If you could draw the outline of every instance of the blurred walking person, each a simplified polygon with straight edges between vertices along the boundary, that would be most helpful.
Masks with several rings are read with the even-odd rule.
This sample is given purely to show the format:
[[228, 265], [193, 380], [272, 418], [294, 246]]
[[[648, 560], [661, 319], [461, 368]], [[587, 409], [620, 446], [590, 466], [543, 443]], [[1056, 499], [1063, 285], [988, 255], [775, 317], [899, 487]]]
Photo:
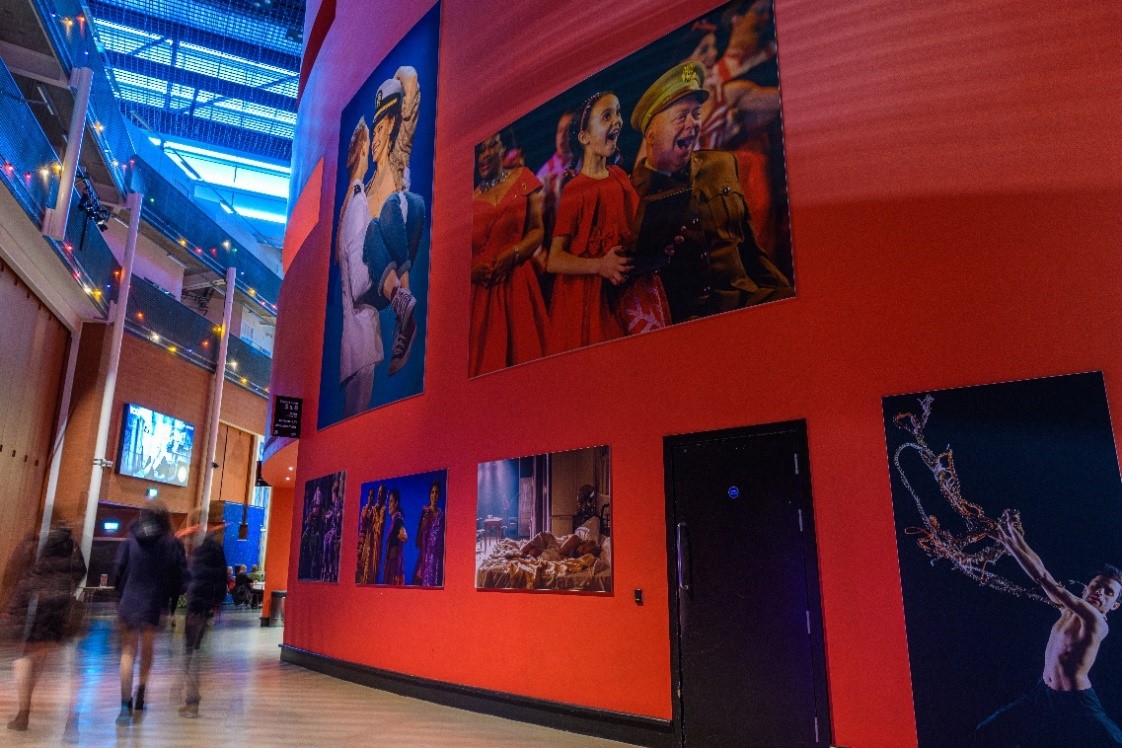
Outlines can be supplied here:
[[[152, 662], [155, 635], [172, 594], [183, 592], [186, 572], [183, 546], [172, 536], [168, 511], [162, 503], [154, 501], [142, 508], [138, 520], [131, 525], [128, 536], [122, 544], [116, 560], [114, 577], [118, 600], [118, 625], [121, 643], [120, 677], [121, 681], [121, 709], [116, 721], [119, 726], [129, 725], [134, 715], [144, 709], [146, 688]], [[134, 667], [139, 649], [139, 682], [134, 696], [132, 689]]]
[[226, 559], [221, 539], [225, 523], [211, 524], [204, 538], [191, 552], [188, 565], [189, 579], [186, 596], [185, 641], [185, 703], [179, 710], [180, 715], [190, 718], [197, 717], [201, 700], [200, 687], [201, 644], [210, 619], [221, 606], [227, 593]]
[[[29, 561], [34, 560], [16, 586], [7, 611], [9, 624], [23, 645], [22, 656], [13, 663], [18, 695], [18, 712], [7, 724], [9, 730], [24, 731], [28, 729], [32, 694], [36, 684], [49, 660], [61, 649], [61, 645], [79, 631], [84, 617], [82, 605], [75, 599], [75, 592], [86, 574], [86, 566], [79, 546], [72, 538], [70, 528], [56, 525], [49, 533], [43, 548], [36, 558], [33, 554], [34, 544], [24, 544], [21, 550]], [[66, 734], [69, 738], [77, 738], [77, 717], [75, 700], [71, 698]]]

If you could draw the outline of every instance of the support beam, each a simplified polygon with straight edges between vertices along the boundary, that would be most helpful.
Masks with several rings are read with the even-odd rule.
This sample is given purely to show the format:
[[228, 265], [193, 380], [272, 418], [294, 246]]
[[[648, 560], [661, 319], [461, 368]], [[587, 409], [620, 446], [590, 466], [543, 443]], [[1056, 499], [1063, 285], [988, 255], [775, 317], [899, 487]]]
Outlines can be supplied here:
[[89, 559], [91, 551], [104, 468], [112, 466], [112, 462], [104, 457], [108, 441], [109, 426], [115, 394], [118, 369], [127, 313], [127, 303], [131, 285], [133, 266], [143, 204], [143, 194], [134, 192], [127, 196], [126, 203], [130, 212], [130, 218], [123, 262], [121, 283], [113, 315], [113, 324], [100, 412], [98, 420], [95, 444], [81, 542], [81, 548], [84, 558]]
[[[225, 98], [242, 100], [262, 106], [292, 113], [296, 113], [296, 98], [233, 82], [127, 54], [106, 50], [106, 59], [114, 69], [133, 72], [157, 80], [199, 89]], [[270, 81], [273, 85], [278, 81]]]
[[211, 397], [211, 406], [207, 424], [207, 441], [204, 457], [204, 474], [199, 501], [199, 541], [205, 536], [209, 515], [210, 495], [213, 483], [219, 424], [231, 326], [236, 276], [237, 270], [232, 264], [226, 271], [226, 293], [224, 305], [222, 330]]
[[52, 450], [39, 537], [39, 551], [44, 548], [53, 519], [53, 514], [67, 426], [70, 413], [70, 405], [81, 337], [81, 327], [71, 333], [67, 361], [62, 390], [59, 399], [55, 430], [55, 442], [52, 446]]
[[55, 206], [47, 209], [43, 225], [43, 234], [60, 241], [64, 239], [85, 128], [93, 76], [93, 69], [86, 67], [72, 70], [70, 84], [76, 96], [70, 122], [66, 150], [64, 157]]

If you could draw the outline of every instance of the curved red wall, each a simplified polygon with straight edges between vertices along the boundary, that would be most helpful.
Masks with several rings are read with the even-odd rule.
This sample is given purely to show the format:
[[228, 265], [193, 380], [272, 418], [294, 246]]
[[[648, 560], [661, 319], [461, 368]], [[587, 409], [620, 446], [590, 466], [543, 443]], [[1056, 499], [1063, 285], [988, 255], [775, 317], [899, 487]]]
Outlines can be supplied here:
[[[473, 144], [604, 66], [717, 5], [714, 1], [509, 3], [502, 0], [444, 0], [441, 38], [428, 355], [424, 393], [301, 438], [293, 513], [298, 526], [304, 480], [343, 469], [349, 473], [340, 584], [289, 583], [285, 643], [337, 658], [433, 679], [665, 719], [671, 715], [662, 451], [663, 435], [795, 419], [808, 421], [835, 743], [895, 748], [916, 743], [880, 400], [881, 395], [1102, 368], [1113, 402], [1122, 402], [1120, 218], [1122, 102], [1122, 3], [1031, 0], [919, 3], [776, 0], [798, 298], [560, 356], [470, 381], [466, 379]], [[487, 593], [474, 591], [475, 481], [478, 461], [607, 443], [613, 450], [615, 596], [607, 597]], [[347, 579], [354, 566], [359, 482], [441, 468], [449, 469], [446, 585], [443, 590], [357, 588]], [[429, 2], [340, 0], [301, 99], [295, 169], [298, 184], [324, 159], [323, 185], [334, 185], [340, 111], [384, 55], [431, 6]], [[305, 398], [304, 424], [315, 424], [330, 237], [331, 199], [323, 193], [319, 218], [291, 263], [282, 291], [273, 392]], [[578, 678], [592, 646], [601, 675]], [[647, 592], [642, 608], [630, 599], [636, 586]]]

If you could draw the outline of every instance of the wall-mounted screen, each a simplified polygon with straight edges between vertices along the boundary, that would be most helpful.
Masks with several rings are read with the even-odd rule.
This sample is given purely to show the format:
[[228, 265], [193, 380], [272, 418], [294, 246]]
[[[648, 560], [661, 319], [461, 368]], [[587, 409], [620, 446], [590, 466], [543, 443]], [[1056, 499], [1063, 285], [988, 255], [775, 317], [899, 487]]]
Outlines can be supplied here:
[[124, 412], [119, 467], [120, 474], [138, 478], [180, 486], [186, 486], [189, 478], [195, 426], [181, 420], [136, 404], [126, 404]]

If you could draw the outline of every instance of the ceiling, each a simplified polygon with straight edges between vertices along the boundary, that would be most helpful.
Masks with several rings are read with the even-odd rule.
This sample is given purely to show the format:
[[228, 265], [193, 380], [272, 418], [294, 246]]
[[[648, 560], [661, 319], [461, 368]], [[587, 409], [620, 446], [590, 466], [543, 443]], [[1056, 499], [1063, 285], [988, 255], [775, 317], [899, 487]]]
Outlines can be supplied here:
[[305, 0], [89, 0], [94, 29], [126, 116], [143, 128], [165, 138], [190, 140], [221, 150], [286, 165], [290, 160], [295, 121]]

